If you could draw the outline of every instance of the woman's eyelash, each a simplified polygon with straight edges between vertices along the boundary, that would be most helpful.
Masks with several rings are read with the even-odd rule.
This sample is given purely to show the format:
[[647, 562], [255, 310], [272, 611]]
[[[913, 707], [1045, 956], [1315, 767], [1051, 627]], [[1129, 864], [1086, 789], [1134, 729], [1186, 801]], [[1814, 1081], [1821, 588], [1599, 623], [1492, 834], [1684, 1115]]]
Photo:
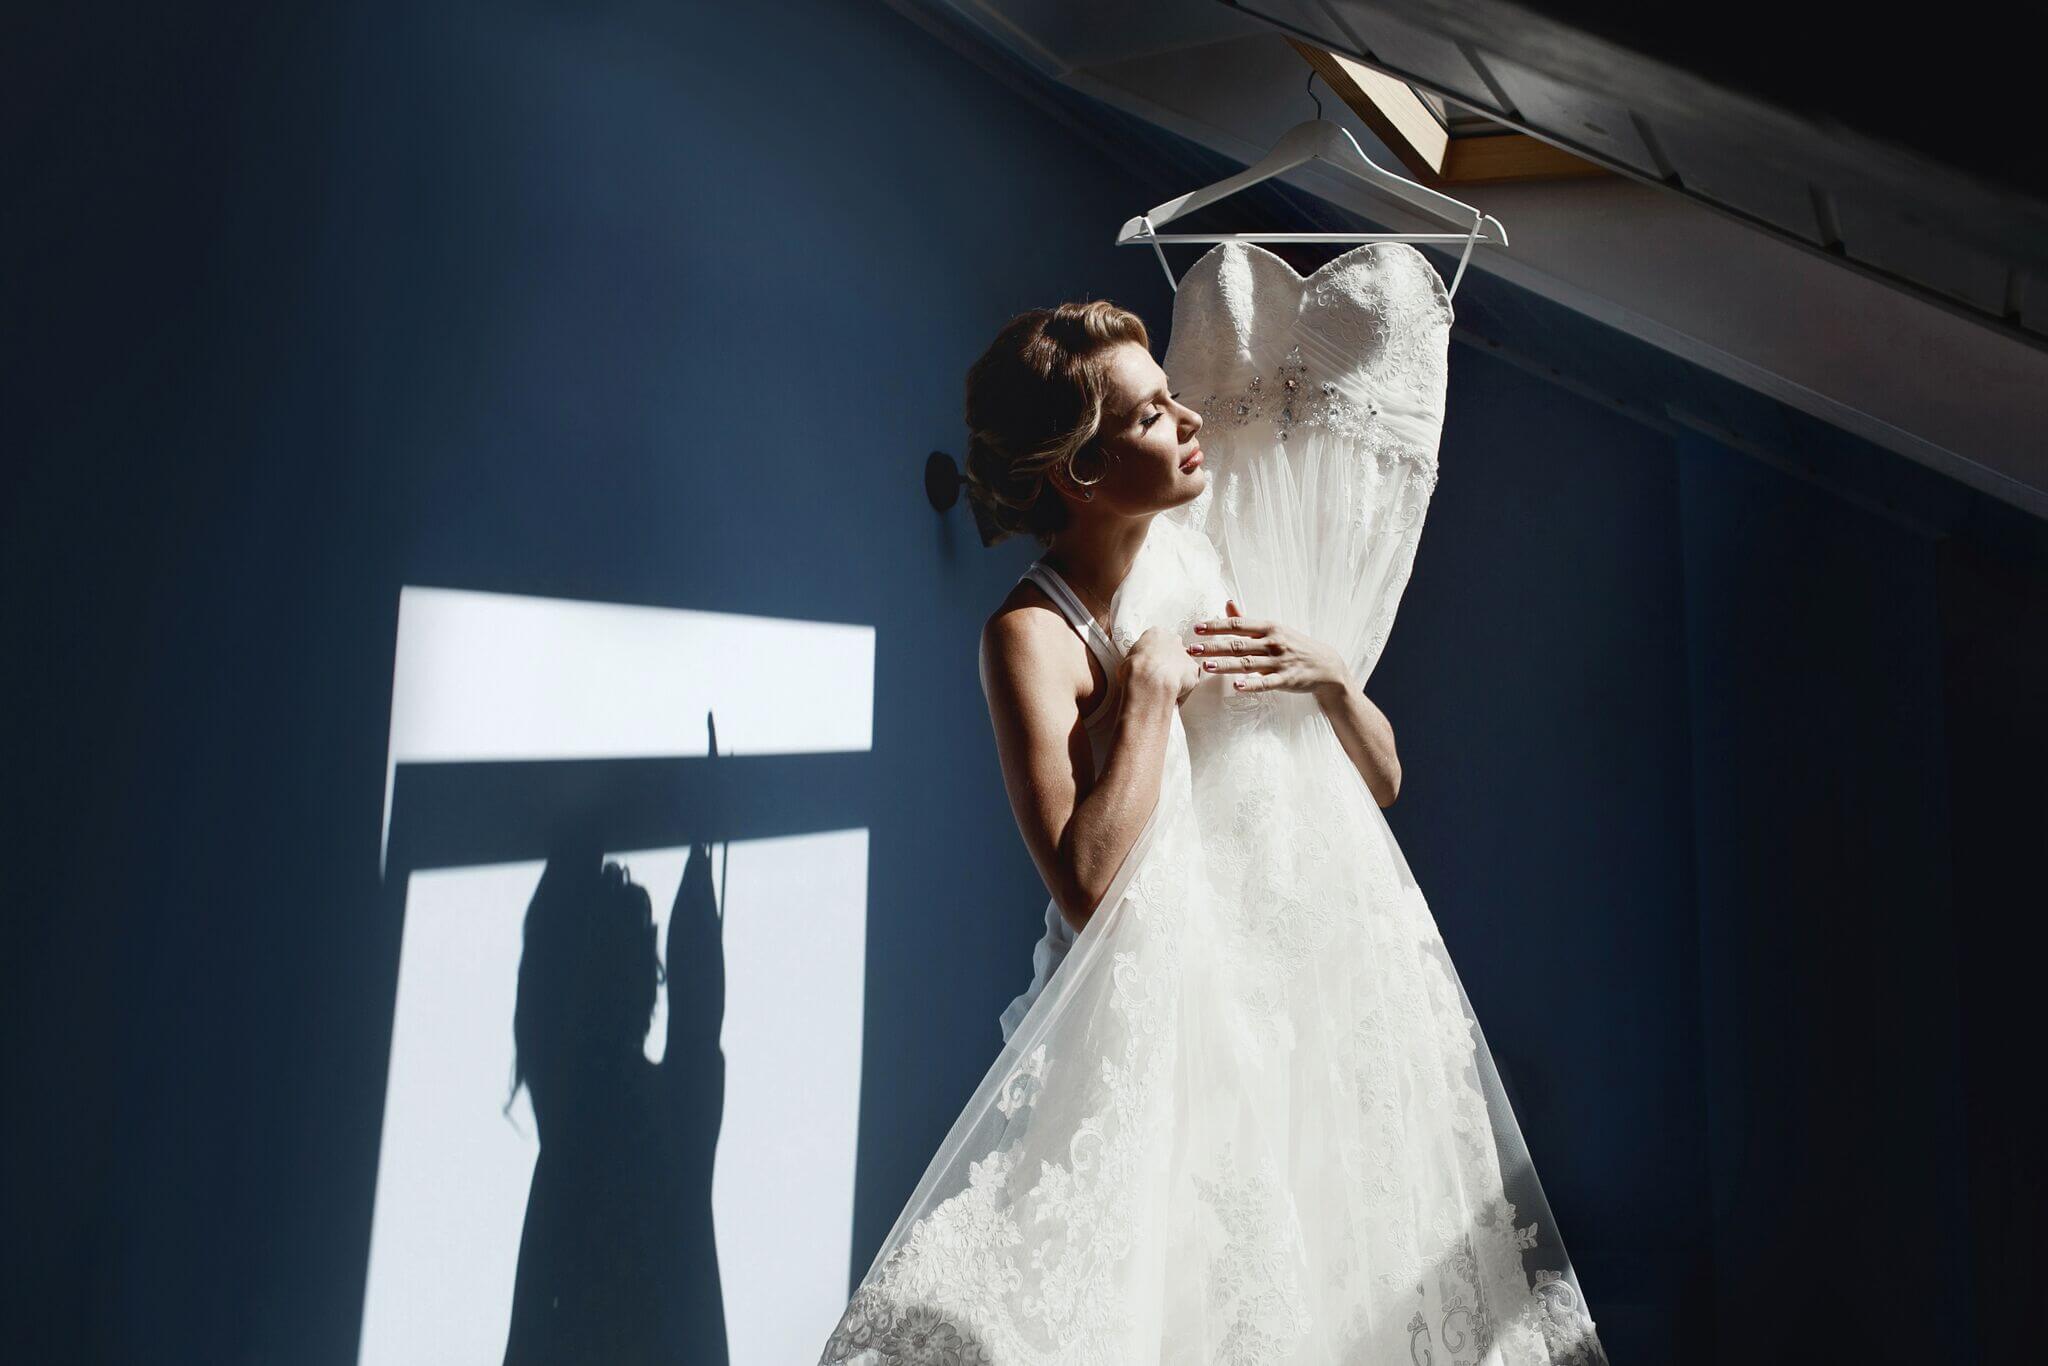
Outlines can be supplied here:
[[[1141, 423], [1141, 427], [1147, 427], [1162, 414], [1156, 413], [1147, 416]], [[1178, 391], [1170, 395], [1170, 397], [1177, 400], [1179, 396]]]

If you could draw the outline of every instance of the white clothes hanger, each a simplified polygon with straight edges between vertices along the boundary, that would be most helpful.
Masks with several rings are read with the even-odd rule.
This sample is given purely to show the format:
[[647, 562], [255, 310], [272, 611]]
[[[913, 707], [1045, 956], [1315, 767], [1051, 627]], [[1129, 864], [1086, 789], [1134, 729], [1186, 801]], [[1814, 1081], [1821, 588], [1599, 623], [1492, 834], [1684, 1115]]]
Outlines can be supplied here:
[[[1368, 157], [1347, 128], [1319, 117], [1292, 126], [1260, 160], [1239, 173], [1159, 205], [1123, 224], [1115, 245], [1151, 244], [1175, 291], [1179, 286], [1159, 244], [1163, 242], [1361, 243], [1379, 241], [1465, 243], [1448, 292], [1453, 296], [1476, 243], [1507, 245], [1507, 235], [1498, 220], [1476, 208], [1385, 169]], [[1282, 233], [1160, 234], [1157, 227], [1311, 160], [1322, 161], [1414, 207], [1428, 217], [1451, 224], [1472, 223], [1469, 231], [1438, 233]]]

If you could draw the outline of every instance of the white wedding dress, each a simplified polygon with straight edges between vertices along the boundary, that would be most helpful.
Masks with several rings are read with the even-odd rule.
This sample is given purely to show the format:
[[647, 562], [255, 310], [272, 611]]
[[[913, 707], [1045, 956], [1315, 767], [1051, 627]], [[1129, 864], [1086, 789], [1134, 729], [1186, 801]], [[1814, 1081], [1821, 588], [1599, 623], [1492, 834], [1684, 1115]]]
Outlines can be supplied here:
[[[1034, 984], [1003, 1017], [1007, 1042], [927, 1169], [827, 1343], [820, 1366], [1343, 1366], [1521, 1366], [1606, 1360], [1488, 1051], [1430, 911], [1384, 819], [1313, 698], [1298, 692], [1237, 693], [1221, 675], [1204, 681], [1179, 709], [1170, 731], [1158, 804], [1100, 906], [1077, 937], [1050, 906]], [[1361, 688], [1377, 663], [1408, 577], [1436, 474], [1452, 307], [1437, 271], [1409, 244], [1376, 242], [1347, 251], [1303, 280], [1276, 254], [1235, 241], [1207, 251], [1179, 285], [1165, 370], [1199, 413], [1210, 484], [1194, 502], [1157, 516], [1102, 630], [1047, 565], [1032, 569], [1110, 672], [1148, 625], [1194, 640], [1193, 620], [1223, 615], [1225, 598], [1339, 648]], [[1099, 757], [1113, 734], [1115, 698], [1088, 725]]]

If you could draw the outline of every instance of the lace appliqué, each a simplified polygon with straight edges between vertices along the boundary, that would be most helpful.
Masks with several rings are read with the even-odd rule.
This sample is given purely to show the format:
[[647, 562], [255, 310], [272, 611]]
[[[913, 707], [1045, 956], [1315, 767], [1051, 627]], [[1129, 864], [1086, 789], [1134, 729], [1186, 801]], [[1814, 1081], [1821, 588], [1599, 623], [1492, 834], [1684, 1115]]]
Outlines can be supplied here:
[[827, 1347], [826, 1361], [896, 1366], [996, 1366], [980, 1344], [964, 1334], [949, 1316], [925, 1305], [896, 1305], [888, 1296], [863, 1288], [835, 1331]]
[[1014, 1118], [1019, 1111], [1033, 1102], [1044, 1078], [1046, 1058], [1046, 1046], [1041, 1042], [1009, 1075], [997, 1100], [997, 1109], [1006, 1116]]
[[1208, 1264], [1208, 1305], [1229, 1323], [1215, 1360], [1222, 1366], [1266, 1366], [1289, 1359], [1312, 1324], [1295, 1265], [1301, 1255], [1299, 1226], [1269, 1157], [1262, 1157], [1252, 1174], [1240, 1174], [1230, 1145], [1220, 1148], [1215, 1178], [1191, 1177], [1196, 1193], [1213, 1212], [1222, 1231], [1222, 1241]]
[[[1000, 1145], [968, 1166], [968, 1186], [934, 1206], [855, 1293], [825, 1347], [820, 1366], [1011, 1366], [1058, 1361], [1063, 1366], [1121, 1366], [1116, 1347], [1128, 1316], [1118, 1276], [1139, 1226], [1132, 1206], [1146, 1178], [1142, 1163], [1160, 1141], [1161, 1099], [1177, 1057], [1174, 1018], [1182, 953], [1177, 921], [1191, 900], [1185, 861], [1152, 855], [1138, 872], [1115, 912], [1145, 924], [1147, 951], [1119, 950], [1109, 964], [1109, 1012], [1119, 1024], [1120, 1041], [1086, 1060], [1092, 1073], [1069, 1073], [1067, 1104], [1081, 1087], [1094, 1108], [1064, 1133], [1064, 1161], [1039, 1160], [1035, 1181], [1017, 1165], [1035, 1111], [1058, 1070], [1041, 1043], [1011, 1065], [992, 1099], [1007, 1122]], [[1155, 847], [1176, 850], [1192, 837], [1192, 809], [1177, 802], [1168, 813]], [[1177, 723], [1170, 734], [1163, 782], [1186, 784], [1188, 764], [1184, 733]]]
[[1544, 1308], [1538, 1323], [1551, 1361], [1560, 1366], [1607, 1366], [1607, 1358], [1596, 1337], [1593, 1322], [1575, 1289], [1554, 1270], [1539, 1270], [1534, 1275], [1534, 1293]]

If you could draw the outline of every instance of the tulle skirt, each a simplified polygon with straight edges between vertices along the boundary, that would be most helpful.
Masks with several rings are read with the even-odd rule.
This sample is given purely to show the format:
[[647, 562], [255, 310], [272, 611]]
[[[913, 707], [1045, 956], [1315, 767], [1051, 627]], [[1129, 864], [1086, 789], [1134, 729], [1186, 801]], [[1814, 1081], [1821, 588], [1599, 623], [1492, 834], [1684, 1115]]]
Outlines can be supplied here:
[[[1093, 916], [1051, 984], [1018, 1027], [942, 1146], [830, 1340], [821, 1361], [856, 1366], [1064, 1363], [1593, 1363], [1604, 1359], [1476, 1022], [1429, 911], [1387, 826], [1318, 710], [1269, 693], [1252, 730], [1204, 771], [1190, 766], [1183, 725], [1175, 722], [1153, 834], [1123, 897]], [[1227, 817], [1205, 842], [1200, 807]]]
[[[1237, 694], [1208, 680], [1173, 717], [1157, 810], [1118, 878], [1122, 892], [1097, 910], [1008, 1040], [927, 1169], [827, 1343], [820, 1366], [998, 1366], [1235, 1363], [1244, 1366], [1530, 1366], [1605, 1362], [1593, 1325], [1475, 1017], [1430, 911], [1386, 822], [1312, 697], [1288, 691]], [[1260, 531], [1261, 560], [1241, 552], [1227, 572], [1241, 605], [1340, 642], [1361, 683], [1375, 660], [1407, 567], [1427, 482], [1405, 497], [1389, 480], [1433, 478], [1433, 471], [1364, 466], [1355, 447], [1303, 443], [1266, 455], [1226, 509], [1241, 534], [1263, 506], [1330, 509], [1331, 526]], [[1193, 511], [1189, 519], [1157, 519], [1117, 606], [1118, 634], [1220, 608], [1224, 573]], [[1349, 516], [1367, 479], [1379, 520]], [[1192, 599], [1192, 609], [1146, 599], [1154, 589]]]

